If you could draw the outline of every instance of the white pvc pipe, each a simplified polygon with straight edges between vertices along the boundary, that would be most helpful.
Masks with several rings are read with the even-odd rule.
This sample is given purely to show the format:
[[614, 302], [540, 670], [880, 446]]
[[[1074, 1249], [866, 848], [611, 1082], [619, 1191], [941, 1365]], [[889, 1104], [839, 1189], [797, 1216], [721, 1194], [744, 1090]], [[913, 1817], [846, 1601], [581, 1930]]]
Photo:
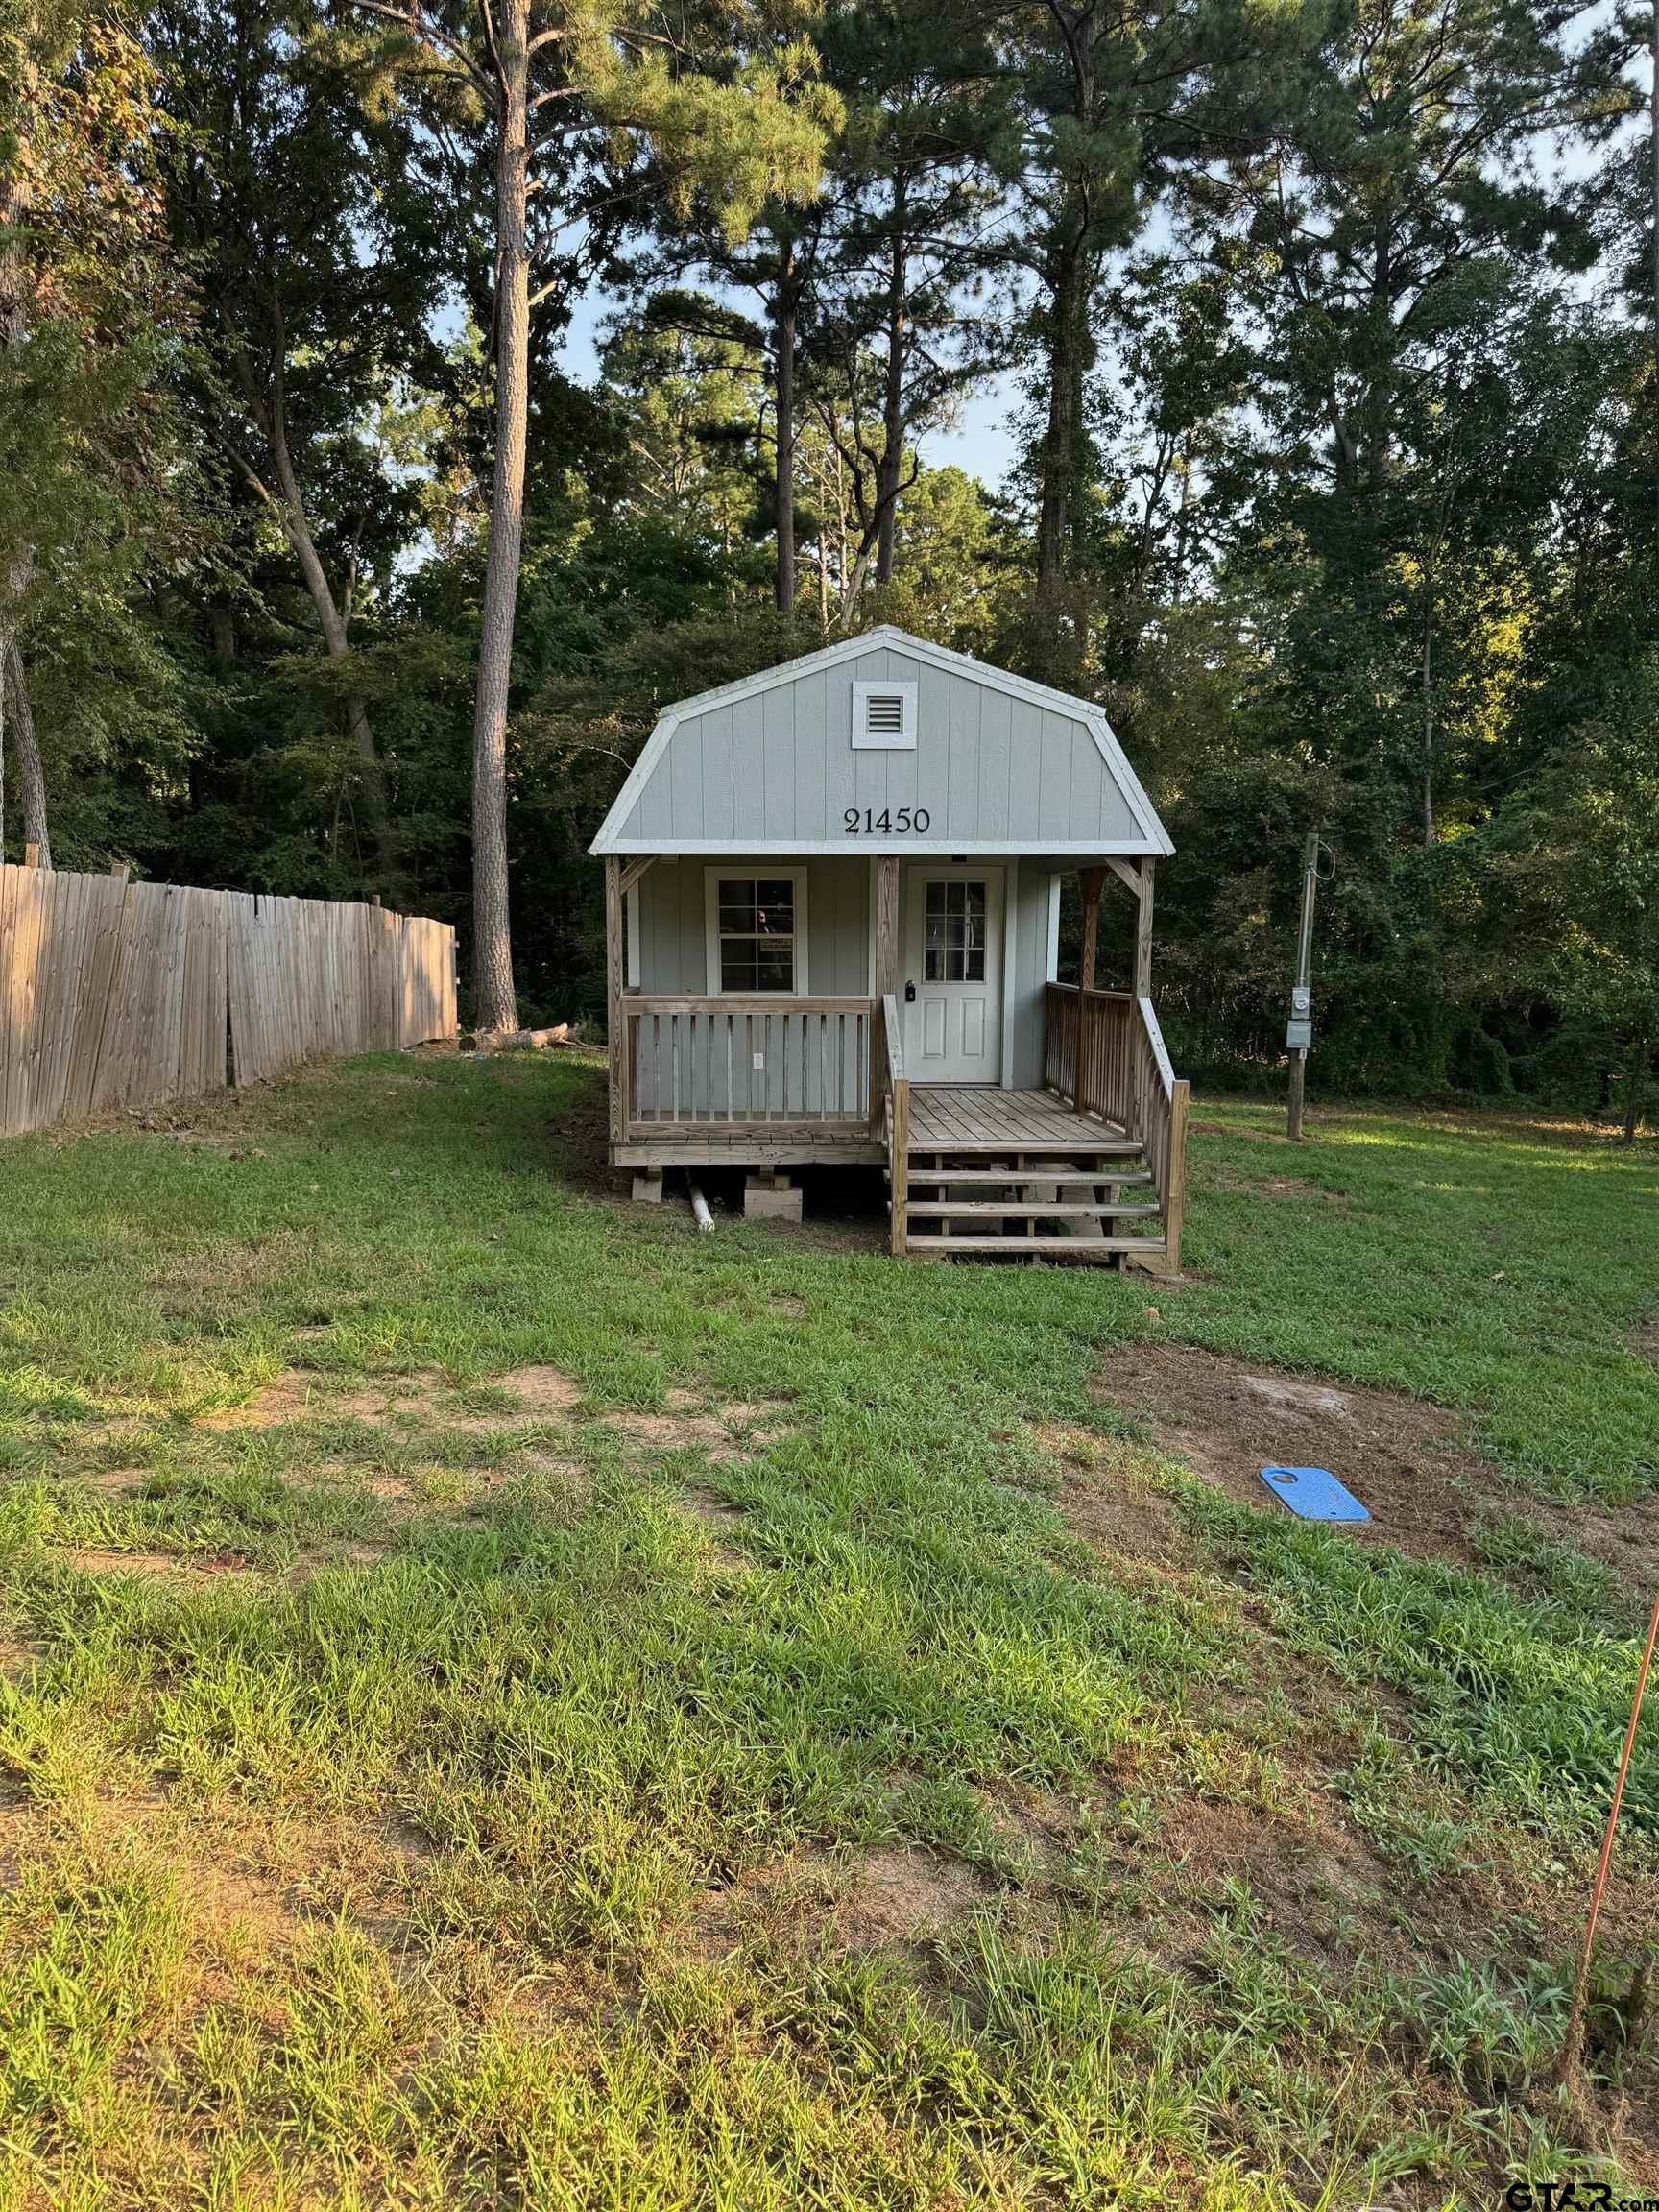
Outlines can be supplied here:
[[687, 1188], [690, 1204], [700, 1232], [712, 1232], [715, 1226], [709, 1208], [700, 1186], [695, 1181], [688, 1181]]

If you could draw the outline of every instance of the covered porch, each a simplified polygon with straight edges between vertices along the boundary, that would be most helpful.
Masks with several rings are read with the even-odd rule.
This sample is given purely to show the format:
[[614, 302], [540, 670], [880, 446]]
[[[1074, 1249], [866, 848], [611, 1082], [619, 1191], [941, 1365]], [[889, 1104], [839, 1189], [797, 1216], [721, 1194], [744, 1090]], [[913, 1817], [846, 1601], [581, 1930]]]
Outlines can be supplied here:
[[[888, 1173], [892, 1251], [1009, 1253], [1135, 1262], [1168, 1274], [1179, 1270], [1189, 1086], [1174, 1076], [1150, 996], [1154, 860], [1106, 856], [1079, 867], [1083, 922], [1079, 982], [1047, 979], [1037, 987], [1041, 1086], [926, 1082], [906, 1058], [900, 854], [880, 854], [872, 863], [872, 992], [820, 996], [652, 993], [627, 984], [624, 903], [656, 856], [606, 857], [611, 1159], [632, 1168], [882, 1165]], [[1114, 879], [1134, 898], [1133, 989], [1100, 990], [1094, 980], [1103, 897]]]

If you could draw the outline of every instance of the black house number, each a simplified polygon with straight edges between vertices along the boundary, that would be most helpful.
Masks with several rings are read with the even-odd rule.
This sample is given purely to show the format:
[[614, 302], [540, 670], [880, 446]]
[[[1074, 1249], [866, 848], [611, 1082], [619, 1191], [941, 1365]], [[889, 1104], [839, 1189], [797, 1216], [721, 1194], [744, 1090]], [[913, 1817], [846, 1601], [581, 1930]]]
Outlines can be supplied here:
[[849, 835], [869, 834], [926, 834], [930, 827], [930, 812], [927, 808], [903, 806], [895, 810], [883, 809], [878, 813], [872, 809], [847, 808], [844, 813], [844, 832]]

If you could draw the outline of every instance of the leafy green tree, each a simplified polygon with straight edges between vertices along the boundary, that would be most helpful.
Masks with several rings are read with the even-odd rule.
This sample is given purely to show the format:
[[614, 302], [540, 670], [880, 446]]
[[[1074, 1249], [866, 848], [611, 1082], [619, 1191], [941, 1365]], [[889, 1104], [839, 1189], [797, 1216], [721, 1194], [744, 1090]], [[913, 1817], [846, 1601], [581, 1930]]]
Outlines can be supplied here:
[[1096, 352], [1099, 288], [1107, 255], [1132, 246], [1173, 180], [1262, 130], [1280, 51], [1294, 51], [1303, 12], [1225, 0], [1177, 7], [1166, 0], [1042, 0], [1004, 12], [1001, 27], [1022, 67], [1026, 136], [1017, 190], [1017, 235], [1033, 286], [1029, 321], [1039, 428], [1034, 453], [1036, 607], [1028, 654], [1056, 679], [1078, 678], [1087, 655], [1087, 586], [1073, 574], [1076, 551], [1088, 535], [1088, 502], [1097, 468], [1085, 394]]
[[1623, 1064], [1623, 1119], [1625, 1142], [1633, 1140], [1643, 1118], [1659, 1033], [1659, 650], [1609, 672], [1597, 718], [1572, 726], [1538, 772], [1499, 808], [1481, 840], [1486, 928], [1471, 931], [1472, 947], [1483, 944], [1498, 955], [1479, 980], [1495, 998], [1527, 989], [1550, 999], [1569, 1020], [1609, 1032]]
[[[143, 53], [116, 17], [99, 5], [51, 7], [24, 0], [0, 17], [0, 763], [7, 721], [20, 774], [25, 836], [51, 864], [48, 777], [36, 727], [30, 662], [34, 646], [79, 610], [105, 622], [116, 653], [132, 621], [126, 594], [147, 565], [157, 562], [185, 477], [170, 378], [188, 320], [188, 301], [170, 266], [157, 216], [155, 81]], [[84, 702], [95, 713], [102, 684]]]
[[[688, 220], [701, 193], [734, 239], [751, 228], [768, 202], [806, 201], [816, 189], [828, 111], [817, 88], [814, 56], [798, 18], [741, 0], [712, 0], [671, 10], [641, 0], [508, 0], [498, 11], [465, 0], [417, 0], [407, 9], [371, 0], [358, 4], [395, 26], [408, 86], [442, 80], [445, 123], [483, 130], [495, 178], [488, 263], [493, 270], [493, 462], [473, 732], [474, 1013], [482, 1029], [517, 1026], [510, 922], [507, 840], [507, 738], [515, 621], [523, 547], [533, 305], [567, 301], [576, 276], [565, 236], [588, 224], [599, 239], [611, 234], [617, 208], [648, 187]], [[542, 246], [550, 266], [537, 280], [532, 268]]]
[[201, 297], [202, 351], [192, 393], [204, 435], [296, 562], [327, 656], [339, 666], [338, 705], [355, 755], [351, 803], [361, 806], [378, 884], [397, 889], [386, 763], [376, 746], [364, 685], [352, 680], [352, 631], [385, 597], [394, 565], [408, 546], [416, 519], [411, 486], [389, 462], [379, 431], [382, 411], [400, 384], [431, 373], [430, 325], [443, 268], [429, 203], [411, 187], [416, 149], [409, 115], [376, 86], [369, 58], [302, 0], [159, 0], [148, 26], [175, 127], [168, 136], [168, 206], [173, 232]]
[[954, 398], [994, 363], [1000, 333], [986, 295], [988, 278], [1002, 257], [985, 253], [1020, 143], [1012, 88], [998, 67], [982, 8], [968, 0], [919, 10], [880, 1], [830, 9], [820, 35], [827, 74], [846, 103], [847, 117], [832, 156], [828, 246], [806, 344], [807, 388], [822, 427], [839, 451], [857, 518], [857, 543], [842, 576], [843, 615], [855, 607], [867, 574], [880, 587], [893, 583], [900, 496], [919, 472], [913, 439], [947, 416]]

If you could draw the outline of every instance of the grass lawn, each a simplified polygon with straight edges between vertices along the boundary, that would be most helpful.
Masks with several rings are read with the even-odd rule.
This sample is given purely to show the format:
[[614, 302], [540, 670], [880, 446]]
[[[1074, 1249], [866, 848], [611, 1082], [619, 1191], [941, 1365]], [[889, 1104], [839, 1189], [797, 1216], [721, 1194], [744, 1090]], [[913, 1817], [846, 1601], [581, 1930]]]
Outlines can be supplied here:
[[[601, 1171], [601, 1073], [577, 1056], [468, 1060], [369, 1058], [141, 1126], [0, 1147], [0, 2206], [700, 2208], [1489, 2206], [1514, 2176], [1658, 2184], [1659, 2082], [1641, 1970], [1659, 1935], [1659, 1712], [1638, 1746], [1596, 1987], [1594, 2103], [1572, 2111], [1548, 2072], [1659, 1551], [1659, 1154], [1536, 1125], [1373, 1113], [1317, 1115], [1313, 1142], [1290, 1152], [1265, 1107], [1198, 1108], [1185, 1283], [1067, 1268], [892, 1262], [856, 1225], [719, 1225], [619, 1204]], [[1380, 1514], [1371, 1536], [1306, 1527], [1252, 1495], [1278, 1436], [1358, 1471]]]

